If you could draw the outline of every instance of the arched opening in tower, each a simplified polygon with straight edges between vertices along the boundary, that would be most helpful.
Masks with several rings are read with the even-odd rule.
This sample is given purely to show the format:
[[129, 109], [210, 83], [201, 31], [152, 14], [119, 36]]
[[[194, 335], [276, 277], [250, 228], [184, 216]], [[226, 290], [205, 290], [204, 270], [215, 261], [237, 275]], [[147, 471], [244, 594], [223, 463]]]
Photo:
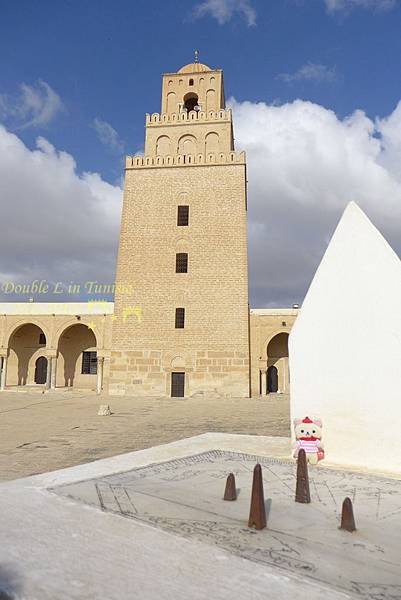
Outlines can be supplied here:
[[195, 110], [199, 110], [198, 100], [198, 96], [194, 93], [190, 92], [184, 96], [184, 107], [187, 111], [188, 112]]

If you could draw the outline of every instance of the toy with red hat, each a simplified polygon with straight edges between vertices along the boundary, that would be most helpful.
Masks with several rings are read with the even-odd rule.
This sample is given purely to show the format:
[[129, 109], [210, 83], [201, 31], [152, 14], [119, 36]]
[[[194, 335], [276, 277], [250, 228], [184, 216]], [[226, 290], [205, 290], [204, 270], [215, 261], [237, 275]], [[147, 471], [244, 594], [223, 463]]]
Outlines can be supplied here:
[[316, 464], [324, 458], [324, 453], [322, 439], [322, 421], [317, 418], [311, 418], [307, 416], [302, 419], [294, 419], [294, 425], [296, 444], [294, 451], [294, 458], [296, 458], [300, 449], [304, 449], [309, 463]]

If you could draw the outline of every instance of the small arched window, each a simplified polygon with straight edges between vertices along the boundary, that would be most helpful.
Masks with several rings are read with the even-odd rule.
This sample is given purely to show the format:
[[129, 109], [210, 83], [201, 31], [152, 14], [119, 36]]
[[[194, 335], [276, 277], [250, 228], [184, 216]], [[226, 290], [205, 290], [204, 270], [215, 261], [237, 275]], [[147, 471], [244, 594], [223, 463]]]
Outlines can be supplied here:
[[189, 79], [189, 86], [193, 86], [194, 85], [194, 81], [191, 77], [191, 79]]

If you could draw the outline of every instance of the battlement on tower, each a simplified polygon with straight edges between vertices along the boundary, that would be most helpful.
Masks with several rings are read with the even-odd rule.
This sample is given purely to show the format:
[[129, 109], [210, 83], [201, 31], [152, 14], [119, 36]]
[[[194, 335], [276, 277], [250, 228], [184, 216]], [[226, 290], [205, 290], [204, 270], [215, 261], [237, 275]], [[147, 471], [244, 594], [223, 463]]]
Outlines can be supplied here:
[[201, 154], [182, 154], [162, 156], [126, 156], [126, 169], [152, 168], [165, 167], [178, 167], [191, 165], [204, 166], [234, 164], [246, 164], [246, 156], [245, 151], [238, 152]]
[[231, 109], [222, 109], [218, 111], [195, 111], [175, 113], [170, 114], [164, 113], [160, 113], [146, 114], [146, 126], [153, 126], [178, 123], [199, 121], [200, 122], [222, 121], [231, 122], [232, 120], [232, 113]]

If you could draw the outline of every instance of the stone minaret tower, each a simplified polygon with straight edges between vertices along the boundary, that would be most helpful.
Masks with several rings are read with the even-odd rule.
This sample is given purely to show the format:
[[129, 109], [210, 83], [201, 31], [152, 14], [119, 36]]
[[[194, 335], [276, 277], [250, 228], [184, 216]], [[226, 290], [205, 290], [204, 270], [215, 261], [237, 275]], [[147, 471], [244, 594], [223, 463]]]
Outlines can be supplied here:
[[110, 378], [111, 394], [186, 396], [198, 393], [245, 397], [249, 395], [249, 351], [246, 196], [246, 166], [244, 153], [235, 154], [231, 110], [225, 108], [223, 73], [196, 62], [163, 76], [161, 114], [146, 115], [145, 156], [128, 157], [126, 161], [125, 187], [117, 270]]

